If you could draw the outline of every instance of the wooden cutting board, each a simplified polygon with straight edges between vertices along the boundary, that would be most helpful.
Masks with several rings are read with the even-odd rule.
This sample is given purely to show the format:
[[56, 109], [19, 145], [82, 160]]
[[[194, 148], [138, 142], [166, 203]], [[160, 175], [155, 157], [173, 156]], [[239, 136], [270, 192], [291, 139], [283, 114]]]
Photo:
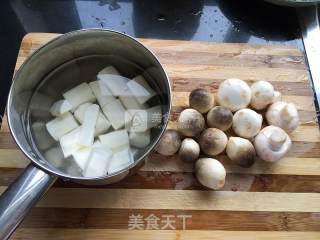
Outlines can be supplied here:
[[[116, 184], [105, 186], [84, 186], [69, 182], [58, 181], [33, 210], [14, 235], [13, 239], [33, 240], [82, 239], [129, 239], [133, 240], [156, 239], [314, 239], [320, 239], [320, 138], [307, 67], [302, 53], [297, 48], [286, 46], [262, 46], [242, 44], [218, 44], [193, 42], [141, 39], [141, 41], [155, 53], [163, 64], [171, 80], [174, 94], [172, 120], [169, 127], [174, 127], [177, 114], [187, 106], [189, 92], [196, 87], [202, 87], [215, 92], [220, 82], [228, 77], [238, 77], [250, 83], [257, 80], [268, 80], [284, 95], [283, 99], [297, 104], [301, 118], [301, 126], [292, 134], [293, 146], [289, 154], [278, 163], [268, 164], [258, 161], [251, 169], [245, 169], [235, 166], [225, 157], [218, 157], [224, 164], [228, 173], [225, 187], [220, 191], [211, 191], [200, 186], [193, 174], [193, 166], [179, 161], [176, 156], [164, 157], [154, 153], [149, 157], [145, 166], [136, 174]], [[0, 191], [4, 190], [19, 174], [29, 162], [17, 147], [10, 135], [5, 118], [0, 133]], [[23, 38], [17, 62], [17, 70], [29, 54], [58, 34], [32, 33]]]

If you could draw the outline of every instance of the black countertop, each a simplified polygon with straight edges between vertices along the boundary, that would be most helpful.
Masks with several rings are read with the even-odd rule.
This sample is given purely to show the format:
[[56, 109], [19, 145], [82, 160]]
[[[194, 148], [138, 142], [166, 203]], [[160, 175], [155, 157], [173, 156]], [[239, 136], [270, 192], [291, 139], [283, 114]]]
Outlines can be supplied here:
[[148, 0], [54, 0], [49, 1], [39, 0], [3, 0], [0, 5], [0, 111], [3, 113], [8, 92], [12, 77], [20, 42], [23, 36], [29, 32], [49, 32], [62, 33], [83, 28], [105, 28], [127, 33], [135, 37], [220, 42], [233, 42], [263, 44], [287, 44], [296, 46], [302, 49], [303, 45], [301, 39], [299, 26], [297, 21], [295, 9], [275, 6], [260, 0], [253, 1], [249, 0]]

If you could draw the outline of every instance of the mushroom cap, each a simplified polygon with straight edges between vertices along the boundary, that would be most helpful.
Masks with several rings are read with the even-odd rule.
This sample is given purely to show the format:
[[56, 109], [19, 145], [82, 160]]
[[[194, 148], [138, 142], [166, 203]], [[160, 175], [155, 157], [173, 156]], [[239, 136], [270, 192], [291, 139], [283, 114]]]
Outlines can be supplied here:
[[227, 144], [226, 151], [228, 158], [238, 165], [246, 168], [251, 167], [254, 163], [256, 159], [256, 154], [255, 149], [252, 143], [248, 140], [243, 138], [237, 137], [230, 137]]
[[287, 133], [282, 129], [276, 126], [267, 126], [261, 130], [259, 134], [255, 137], [254, 142], [255, 149], [257, 153], [258, 156], [263, 160], [269, 162], [273, 162], [277, 161], [283, 157], [289, 150], [292, 144], [291, 140]]
[[181, 143], [180, 135], [179, 134], [176, 130], [170, 129], [169, 129], [165, 131], [156, 147], [156, 151], [162, 155], [169, 156], [174, 154], [179, 150]]
[[203, 114], [208, 112], [214, 105], [214, 96], [208, 91], [206, 89], [198, 88], [199, 89], [195, 89], [190, 93], [189, 98], [189, 104], [190, 108], [196, 109], [198, 111]]
[[281, 101], [271, 104], [266, 113], [266, 118], [268, 123], [271, 125], [277, 126], [289, 133], [293, 131], [298, 127], [299, 123], [299, 115], [297, 110], [294, 104]]
[[179, 152], [179, 158], [184, 161], [187, 162], [193, 162], [197, 160], [199, 156], [200, 152], [200, 147], [199, 145], [194, 139], [190, 138], [186, 138], [182, 141], [181, 146]]
[[205, 123], [204, 117], [203, 117], [201, 113], [194, 109], [186, 109], [181, 112], [179, 117], [177, 126], [178, 130], [182, 135], [190, 137], [193, 137], [197, 135], [204, 129]]
[[202, 151], [206, 154], [211, 156], [215, 156], [223, 152], [227, 144], [228, 139], [225, 133], [219, 129], [215, 128], [208, 128], [201, 133], [199, 140], [199, 144]]
[[225, 131], [229, 129], [232, 126], [233, 116], [232, 112], [227, 108], [220, 106], [216, 106], [209, 111], [207, 115], [207, 123], [209, 127], [217, 128], [223, 131]]
[[253, 110], [249, 109], [245, 108], [247, 109], [242, 109], [236, 112], [233, 117], [233, 124], [232, 126], [234, 131], [238, 136], [246, 138], [251, 138], [258, 134], [261, 128], [263, 119], [261, 115], [257, 113]]
[[195, 170], [196, 176], [199, 182], [203, 185], [209, 188], [214, 189], [220, 189], [224, 186], [225, 182], [226, 175], [226, 171], [224, 167], [218, 160], [211, 158], [201, 158], [196, 162], [195, 166]]
[[233, 112], [234, 112], [240, 109], [245, 108], [249, 105], [251, 98], [251, 90], [247, 83], [239, 79], [233, 78], [223, 81], [220, 85], [217, 94], [217, 98], [220, 105], [224, 107], [228, 108]]
[[251, 95], [252, 93], [251, 102], [251, 107], [257, 110], [260, 110], [265, 108], [270, 104], [272, 103], [275, 96], [273, 85], [266, 81], [257, 81], [251, 85]]

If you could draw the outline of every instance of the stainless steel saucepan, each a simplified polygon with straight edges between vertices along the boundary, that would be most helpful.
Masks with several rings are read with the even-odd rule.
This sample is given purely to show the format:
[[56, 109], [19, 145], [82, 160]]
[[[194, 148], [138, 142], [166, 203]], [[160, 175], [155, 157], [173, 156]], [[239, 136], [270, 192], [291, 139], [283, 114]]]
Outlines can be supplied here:
[[[57, 37], [36, 51], [28, 58], [15, 75], [9, 94], [7, 106], [8, 122], [12, 136], [23, 153], [30, 159], [31, 163], [18, 178], [2, 195], [0, 199], [0, 239], [7, 239], [23, 219], [28, 212], [51, 186], [58, 177], [86, 184], [107, 184], [118, 181], [136, 170], [143, 165], [144, 159], [157, 144], [166, 127], [171, 106], [171, 92], [169, 80], [163, 68], [157, 59], [149, 50], [136, 40], [124, 34], [113, 31], [97, 29], [90, 29], [71, 32]], [[122, 72], [129, 75], [142, 74], [136, 69], [131, 69], [131, 65], [135, 65], [142, 69], [148, 82], [157, 92], [161, 103], [163, 116], [161, 126], [152, 130], [152, 140], [146, 149], [140, 150], [135, 154], [135, 163], [123, 170], [100, 178], [89, 178], [81, 176], [77, 176], [61, 171], [48, 162], [41, 154], [34, 140], [30, 130], [30, 118], [29, 107], [30, 100], [41, 83], [57, 69], [71, 61], [93, 55], [108, 56], [124, 59], [132, 64], [128, 66], [122, 61], [114, 61], [115, 66]], [[87, 72], [82, 72], [76, 76], [71, 73], [69, 78], [65, 80], [57, 78], [55, 85], [58, 89], [53, 89], [58, 93], [64, 89], [68, 81], [90, 81], [86, 76]]]

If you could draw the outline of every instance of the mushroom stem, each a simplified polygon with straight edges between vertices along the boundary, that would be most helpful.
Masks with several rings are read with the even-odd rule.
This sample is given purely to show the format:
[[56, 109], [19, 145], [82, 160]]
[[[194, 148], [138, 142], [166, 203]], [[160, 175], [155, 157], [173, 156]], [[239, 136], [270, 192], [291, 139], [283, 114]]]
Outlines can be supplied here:
[[284, 130], [276, 126], [271, 125], [266, 127], [261, 130], [259, 134], [255, 137], [254, 141], [254, 145], [257, 155], [263, 160], [269, 162], [275, 162], [282, 158], [289, 150], [292, 144], [292, 142], [290, 138]]
[[269, 142], [270, 146], [273, 151], [278, 151], [282, 146], [285, 142], [286, 140], [286, 136], [283, 132], [277, 131], [273, 131], [271, 135], [270, 134]]

